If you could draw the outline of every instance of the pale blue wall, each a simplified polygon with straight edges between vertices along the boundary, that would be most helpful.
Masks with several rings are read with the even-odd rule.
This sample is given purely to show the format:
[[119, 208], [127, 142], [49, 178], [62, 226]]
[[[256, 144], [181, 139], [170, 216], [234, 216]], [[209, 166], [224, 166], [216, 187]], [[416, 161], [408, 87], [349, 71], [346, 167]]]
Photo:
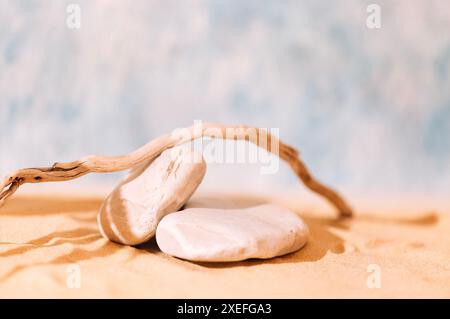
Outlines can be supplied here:
[[[301, 149], [304, 159], [322, 179], [334, 185], [351, 190], [398, 190], [414, 192], [446, 193], [450, 190], [450, 6], [449, 0], [381, 1], [343, 0], [279, 1], [248, 0], [240, 1], [123, 1], [0, 0], [0, 173], [24, 166], [47, 165], [56, 160], [72, 160], [90, 153], [113, 155], [128, 152], [151, 138], [180, 126], [190, 125], [197, 119], [280, 128], [281, 137]], [[82, 9], [82, 29], [70, 30], [65, 26], [66, 7], [70, 2], [79, 3]], [[382, 10], [382, 29], [372, 31], [366, 27], [366, 6], [372, 2], [380, 3]], [[279, 179], [292, 184], [293, 178], [284, 172]]]

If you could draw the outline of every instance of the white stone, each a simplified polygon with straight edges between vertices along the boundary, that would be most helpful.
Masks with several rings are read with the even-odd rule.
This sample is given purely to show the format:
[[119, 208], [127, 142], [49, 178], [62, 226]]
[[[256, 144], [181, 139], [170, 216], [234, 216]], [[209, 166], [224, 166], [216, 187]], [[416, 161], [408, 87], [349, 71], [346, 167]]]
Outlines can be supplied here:
[[200, 153], [185, 148], [177, 147], [165, 151], [151, 163], [134, 170], [123, 182], [119, 184], [103, 203], [97, 218], [100, 231], [103, 236], [115, 242], [128, 245], [136, 245], [147, 241], [154, 236], [158, 222], [167, 214], [179, 210], [187, 201], [202, 181], [206, 170], [206, 165]]
[[168, 215], [161, 220], [156, 231], [156, 238], [159, 248], [167, 254], [191, 261], [217, 262], [238, 261], [253, 258], [264, 259], [282, 255], [296, 251], [303, 247], [307, 241], [309, 233], [308, 227], [304, 223], [296, 214], [285, 208], [271, 204], [267, 204], [244, 209], [191, 208]]

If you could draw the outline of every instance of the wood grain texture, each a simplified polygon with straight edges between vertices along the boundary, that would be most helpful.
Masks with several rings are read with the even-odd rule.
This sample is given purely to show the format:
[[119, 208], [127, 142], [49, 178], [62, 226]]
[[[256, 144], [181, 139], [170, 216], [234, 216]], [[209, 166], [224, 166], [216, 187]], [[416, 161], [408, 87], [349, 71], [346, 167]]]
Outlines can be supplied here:
[[[126, 155], [110, 157], [91, 155], [76, 161], [64, 163], [55, 163], [52, 167], [36, 168], [28, 168], [17, 170], [6, 177], [0, 185], [0, 206], [23, 184], [74, 180], [89, 173], [107, 173], [121, 171], [134, 168], [146, 162], [153, 160], [165, 150], [203, 137], [218, 138], [249, 141], [262, 148], [278, 156], [289, 164], [291, 168], [303, 183], [312, 191], [322, 196], [335, 206], [339, 213], [340, 217], [352, 217], [352, 209], [343, 198], [334, 190], [315, 179], [300, 158], [296, 149], [282, 142], [266, 131], [255, 127], [240, 125], [229, 125], [210, 123], [203, 123], [201, 127], [193, 126], [160, 136], [142, 147]], [[256, 131], [256, 139], [251, 138]], [[278, 146], [273, 149], [273, 145]], [[233, 134], [228, 133], [232, 130]]]

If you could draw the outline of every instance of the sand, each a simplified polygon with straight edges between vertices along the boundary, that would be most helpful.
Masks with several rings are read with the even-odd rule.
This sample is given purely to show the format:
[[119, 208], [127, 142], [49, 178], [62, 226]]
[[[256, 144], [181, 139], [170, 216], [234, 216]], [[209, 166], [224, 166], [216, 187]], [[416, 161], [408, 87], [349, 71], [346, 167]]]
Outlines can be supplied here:
[[[348, 196], [357, 209], [356, 216], [353, 220], [337, 222], [331, 208], [320, 201], [306, 201], [294, 195], [266, 196], [219, 194], [224, 202], [237, 200], [245, 205], [273, 202], [284, 205], [298, 213], [310, 227], [311, 237], [307, 245], [298, 252], [268, 260], [254, 260], [231, 263], [193, 263], [168, 256], [160, 252], [154, 241], [135, 247], [122, 246], [103, 239], [97, 230], [96, 214], [103, 200], [103, 195], [86, 190], [70, 193], [21, 191], [0, 210], [0, 297], [63, 298], [89, 297], [186, 298], [276, 298], [353, 297], [357, 298], [450, 297], [450, 206], [427, 198], [409, 197], [389, 198]], [[197, 198], [212, 195], [198, 194]]]

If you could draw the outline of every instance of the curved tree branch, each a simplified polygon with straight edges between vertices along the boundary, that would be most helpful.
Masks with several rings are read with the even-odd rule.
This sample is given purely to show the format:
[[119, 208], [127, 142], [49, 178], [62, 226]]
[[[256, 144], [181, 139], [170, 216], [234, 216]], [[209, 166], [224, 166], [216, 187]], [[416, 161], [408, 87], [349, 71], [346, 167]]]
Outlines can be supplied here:
[[124, 156], [108, 157], [91, 155], [76, 161], [65, 163], [55, 163], [52, 167], [20, 169], [7, 176], [0, 185], [0, 207], [22, 184], [61, 181], [66, 181], [78, 178], [89, 173], [104, 173], [115, 172], [137, 167], [139, 165], [153, 160], [165, 150], [173, 147], [199, 138], [206, 137], [240, 140], [247, 140], [278, 156], [289, 164], [294, 172], [309, 189], [324, 197], [337, 208], [341, 217], [348, 217], [352, 215], [352, 210], [346, 202], [337, 192], [321, 183], [312, 176], [294, 148], [280, 141], [276, 137], [261, 129], [242, 125], [234, 126], [208, 123], [202, 124], [200, 128], [194, 126], [158, 137], [142, 147]]

